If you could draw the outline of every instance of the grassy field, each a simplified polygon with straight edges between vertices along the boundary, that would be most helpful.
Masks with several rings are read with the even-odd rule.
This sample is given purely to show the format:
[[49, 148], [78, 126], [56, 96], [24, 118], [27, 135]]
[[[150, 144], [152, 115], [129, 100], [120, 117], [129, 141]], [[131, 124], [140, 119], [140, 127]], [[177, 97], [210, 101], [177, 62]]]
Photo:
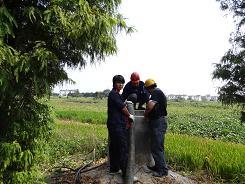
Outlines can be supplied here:
[[[239, 120], [239, 111], [235, 108], [225, 107], [218, 103], [210, 102], [200, 103], [202, 102], [169, 102], [168, 106], [169, 128], [166, 138], [166, 155], [168, 162], [173, 169], [189, 172], [197, 172], [204, 171], [210, 176], [218, 181], [222, 181], [238, 183], [245, 181], [245, 147], [244, 143], [245, 131], [244, 126], [240, 125]], [[105, 156], [106, 152], [107, 134], [106, 123], [106, 100], [101, 100], [87, 99], [83, 98], [79, 99], [73, 98], [69, 99], [61, 98], [51, 98], [50, 103], [53, 108], [56, 118], [56, 127], [50, 141], [47, 151], [47, 158], [45, 162], [46, 167], [63, 166], [77, 167], [81, 162], [85, 162], [93, 157], [99, 158]], [[95, 150], [94, 155], [88, 154], [91, 150]]]
[[[232, 107], [223, 106], [219, 103], [215, 102], [194, 102], [185, 101], [181, 102], [168, 102], [168, 119], [169, 127], [168, 131], [173, 133], [199, 136], [226, 141], [240, 143], [245, 144], [245, 126], [240, 124], [239, 117], [239, 111], [236, 107], [230, 108]], [[72, 98], [68, 99], [64, 98], [54, 98], [50, 100], [50, 104], [54, 107], [54, 111], [57, 118], [61, 119], [79, 121], [79, 122], [97, 124], [105, 124], [107, 116], [106, 112], [107, 108], [106, 100], [99, 100], [87, 98], [79, 98], [81, 99]]]

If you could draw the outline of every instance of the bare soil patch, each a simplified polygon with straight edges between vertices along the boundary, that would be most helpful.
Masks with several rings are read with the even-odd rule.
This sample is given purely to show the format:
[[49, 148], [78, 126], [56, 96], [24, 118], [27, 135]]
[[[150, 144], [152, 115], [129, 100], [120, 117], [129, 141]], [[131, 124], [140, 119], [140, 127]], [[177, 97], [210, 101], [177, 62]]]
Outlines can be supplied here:
[[[51, 184], [61, 184], [65, 183], [70, 184], [123, 184], [123, 181], [120, 173], [115, 175], [110, 175], [108, 172], [108, 168], [106, 160], [102, 160], [104, 161], [97, 162], [96, 164], [89, 167], [84, 168], [80, 168], [80, 170], [65, 169], [61, 170], [57, 175], [57, 173], [51, 177]], [[135, 169], [135, 175], [138, 179], [139, 180], [134, 183], [137, 184], [196, 184], [197, 182], [172, 171], [169, 172], [168, 176], [160, 178], [154, 177], [153, 178], [152, 173], [146, 173], [143, 166], [136, 166]]]

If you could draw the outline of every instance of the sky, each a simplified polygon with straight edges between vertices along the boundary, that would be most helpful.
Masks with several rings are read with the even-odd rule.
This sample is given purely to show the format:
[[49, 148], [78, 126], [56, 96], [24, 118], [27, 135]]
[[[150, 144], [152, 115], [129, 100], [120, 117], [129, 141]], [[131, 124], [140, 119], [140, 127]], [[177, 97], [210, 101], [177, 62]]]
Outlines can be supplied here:
[[207, 95], [217, 95], [217, 89], [221, 86], [221, 82], [212, 80], [212, 73], [214, 69], [214, 63], [218, 63], [231, 46], [229, 42], [230, 33], [234, 30], [234, 26], [232, 18], [220, 10], [219, 3], [214, 0], [122, 0], [119, 11], [126, 19], [127, 24], [134, 27], [136, 31], [129, 35], [121, 33], [117, 36], [117, 41], [118, 51], [116, 55], [107, 57], [105, 61], [94, 65], [88, 64], [83, 70], [67, 70], [68, 76], [77, 83], [74, 85], [63, 84], [55, 87], [53, 92], [59, 92], [60, 89], [79, 89], [80, 92], [94, 92], [112, 88], [112, 77], [118, 74], [123, 75], [127, 83], [130, 79], [131, 72], [139, 72], [142, 81], [151, 78], [155, 80], [158, 86], [166, 94]]

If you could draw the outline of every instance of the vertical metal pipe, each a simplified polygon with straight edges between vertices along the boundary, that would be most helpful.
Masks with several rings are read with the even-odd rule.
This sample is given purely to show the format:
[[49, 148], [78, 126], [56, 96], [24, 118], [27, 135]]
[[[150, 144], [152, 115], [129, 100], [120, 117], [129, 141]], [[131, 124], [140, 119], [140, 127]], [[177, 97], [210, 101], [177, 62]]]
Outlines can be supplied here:
[[[134, 173], [135, 157], [135, 145], [134, 128], [134, 123], [136, 122], [132, 122], [130, 127], [128, 131], [129, 131], [129, 135], [128, 139], [129, 143], [129, 153], [127, 166], [125, 180], [125, 184], [133, 184]], [[131, 101], [127, 101], [127, 108], [130, 113], [130, 114], [135, 115], [134, 110], [133, 103]]]
[[151, 153], [151, 146], [150, 133], [150, 129], [148, 120], [144, 117], [144, 110], [135, 110], [135, 125], [134, 129], [135, 143], [135, 164], [140, 166], [144, 165], [153, 166], [155, 165], [154, 160]]

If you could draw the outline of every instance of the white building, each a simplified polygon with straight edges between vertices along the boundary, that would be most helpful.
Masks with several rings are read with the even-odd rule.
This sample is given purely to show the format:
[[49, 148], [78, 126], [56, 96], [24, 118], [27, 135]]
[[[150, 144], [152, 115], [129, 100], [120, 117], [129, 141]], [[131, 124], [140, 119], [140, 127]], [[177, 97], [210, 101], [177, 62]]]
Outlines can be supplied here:
[[74, 89], [70, 90], [66, 89], [67, 90], [61, 90], [59, 91], [59, 95], [60, 97], [63, 96], [67, 97], [69, 93], [70, 94], [74, 94], [78, 92], [79, 90], [78, 89]]

